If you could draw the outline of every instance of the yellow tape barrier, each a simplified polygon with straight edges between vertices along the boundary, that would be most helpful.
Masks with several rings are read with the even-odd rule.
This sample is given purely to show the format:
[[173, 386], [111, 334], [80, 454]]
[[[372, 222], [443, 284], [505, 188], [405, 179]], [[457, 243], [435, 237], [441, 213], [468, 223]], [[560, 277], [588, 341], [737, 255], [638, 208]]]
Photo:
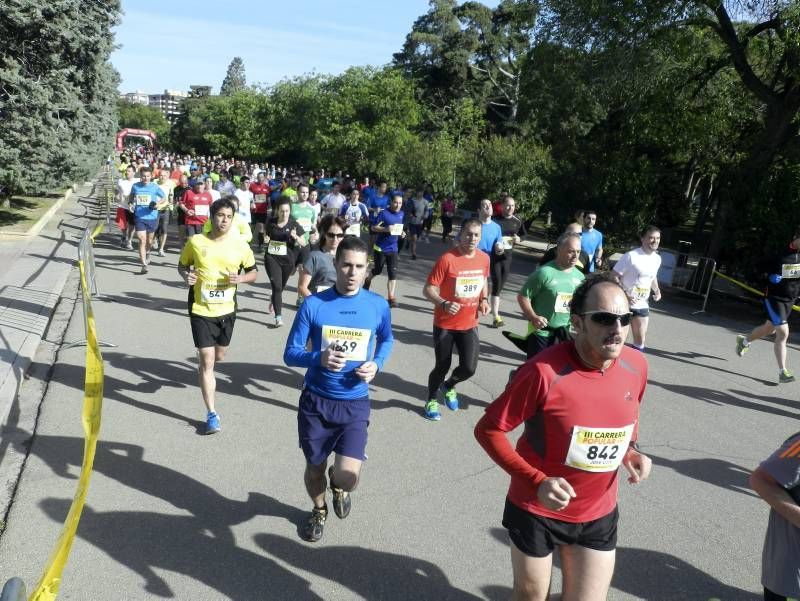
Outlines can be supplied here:
[[[757, 290], [741, 282], [719, 272], [715, 270], [714, 273], [718, 276], [739, 286], [744, 289], [761, 297], [766, 295], [762, 292]], [[793, 305], [792, 310], [800, 312], [800, 306]]]
[[97, 441], [101, 421], [104, 375], [103, 361], [97, 340], [95, 321], [83, 262], [79, 260], [79, 265], [86, 323], [86, 346], [84, 399], [82, 413], [82, 420], [85, 438], [83, 462], [76, 492], [61, 533], [39, 583], [30, 596], [28, 601], [51, 601], [56, 599], [61, 581], [61, 575], [66, 564], [85, 502], [94, 460]]

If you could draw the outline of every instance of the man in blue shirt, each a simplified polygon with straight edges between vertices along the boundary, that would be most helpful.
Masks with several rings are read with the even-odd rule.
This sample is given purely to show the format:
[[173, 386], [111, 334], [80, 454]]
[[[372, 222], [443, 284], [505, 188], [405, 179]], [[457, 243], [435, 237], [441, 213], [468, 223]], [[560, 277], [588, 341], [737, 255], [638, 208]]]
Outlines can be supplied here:
[[158, 222], [160, 209], [167, 208], [168, 202], [163, 191], [152, 179], [152, 169], [146, 166], [142, 171], [141, 180], [132, 185], [129, 203], [134, 209], [134, 225], [139, 244], [138, 250], [141, 263], [141, 274], [147, 273], [148, 267], [147, 257], [153, 245], [154, 237]]
[[[328, 481], [332, 492], [334, 513], [341, 519], [348, 516], [351, 506], [350, 492], [356, 488], [365, 454], [370, 413], [368, 385], [383, 366], [391, 350], [393, 340], [389, 307], [384, 298], [361, 288], [368, 268], [367, 245], [355, 236], [346, 236], [337, 249], [335, 261], [337, 276], [336, 286], [305, 299], [296, 316], [286, 343], [284, 360], [287, 365], [307, 368], [299, 404], [298, 425], [300, 445], [306, 458], [305, 485], [314, 506], [302, 533], [303, 538], [311, 542], [320, 541], [328, 512], [325, 498]], [[333, 465], [326, 471], [330, 453], [336, 454]]]
[[[372, 189], [370, 192], [365, 191], [366, 204], [369, 211], [371, 223], [374, 224], [379, 213], [388, 207], [390, 199], [388, 192], [388, 185], [386, 181], [382, 180], [377, 188]], [[374, 244], [375, 244], [376, 235], [371, 232], [369, 244], [369, 253], [372, 254]]]
[[603, 238], [602, 233], [593, 228], [596, 222], [596, 211], [592, 210], [586, 210], [583, 216], [583, 228], [581, 238], [581, 248], [587, 255], [589, 259], [588, 272], [594, 272], [596, 267], [600, 267], [602, 262], [603, 250]]
[[481, 238], [478, 244], [477, 248], [491, 257], [493, 250], [502, 253], [503, 251], [502, 230], [499, 224], [492, 220], [493, 211], [492, 202], [488, 199], [483, 199], [480, 204], [479, 219], [481, 223]]
[[386, 264], [388, 273], [388, 282], [387, 286], [389, 306], [393, 308], [397, 306], [395, 293], [397, 282], [396, 272], [399, 252], [398, 240], [406, 236], [404, 229], [404, 212], [402, 211], [403, 195], [399, 193], [393, 193], [389, 208], [381, 211], [375, 219], [370, 231], [376, 238], [373, 249], [374, 266], [372, 271], [365, 281], [364, 288], [368, 290], [374, 277], [382, 273], [384, 263]]

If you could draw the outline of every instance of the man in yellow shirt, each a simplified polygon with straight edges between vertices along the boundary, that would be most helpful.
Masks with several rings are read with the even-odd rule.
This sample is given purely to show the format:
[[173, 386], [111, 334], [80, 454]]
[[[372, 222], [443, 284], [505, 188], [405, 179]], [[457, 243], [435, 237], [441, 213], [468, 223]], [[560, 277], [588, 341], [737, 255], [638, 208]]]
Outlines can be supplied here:
[[220, 431], [220, 420], [215, 408], [215, 397], [216, 383], [214, 372], [215, 362], [223, 360], [231, 341], [236, 311], [235, 296], [237, 284], [254, 282], [258, 274], [253, 253], [248, 244], [231, 230], [236, 210], [235, 204], [228, 198], [222, 198], [211, 205], [210, 211], [212, 227], [211, 232], [195, 235], [188, 240], [180, 256], [178, 267], [179, 274], [190, 287], [189, 310], [193, 339], [199, 355], [199, 383], [207, 411], [206, 424], [206, 434], [212, 434]]

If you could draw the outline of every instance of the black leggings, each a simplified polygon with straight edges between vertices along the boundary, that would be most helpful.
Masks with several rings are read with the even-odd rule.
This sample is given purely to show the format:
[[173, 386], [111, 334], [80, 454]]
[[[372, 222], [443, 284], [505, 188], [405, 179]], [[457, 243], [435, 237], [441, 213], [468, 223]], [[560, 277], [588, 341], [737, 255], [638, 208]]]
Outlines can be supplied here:
[[386, 264], [389, 280], [397, 280], [396, 273], [398, 258], [398, 254], [394, 252], [387, 253], [375, 250], [374, 255], [374, 266], [372, 272], [372, 276], [379, 276], [382, 272], [384, 263]]
[[441, 216], [442, 228], [442, 239], [445, 240], [449, 236], [452, 231], [453, 218], [449, 216], [443, 215]]
[[428, 383], [429, 399], [434, 399], [438, 389], [444, 380], [451, 366], [453, 347], [457, 349], [459, 357], [459, 363], [445, 383], [446, 388], [451, 389], [457, 384], [470, 378], [476, 371], [479, 353], [479, 339], [477, 327], [469, 330], [461, 331], [442, 329], [434, 326], [433, 331], [435, 358], [436, 362], [434, 368], [430, 373]]
[[279, 317], [282, 313], [282, 296], [283, 290], [290, 276], [294, 269], [294, 264], [293, 257], [283, 257], [280, 259], [266, 253], [265, 258], [265, 266], [270, 284], [272, 293], [272, 297], [271, 301], [273, 306], [275, 315]]
[[491, 289], [491, 296], [500, 296], [510, 271], [511, 261], [510, 257], [506, 257], [504, 260], [497, 260], [492, 257], [490, 269]]
[[787, 601], [787, 597], [782, 595], [777, 594], [768, 589], [764, 586], [764, 601]]

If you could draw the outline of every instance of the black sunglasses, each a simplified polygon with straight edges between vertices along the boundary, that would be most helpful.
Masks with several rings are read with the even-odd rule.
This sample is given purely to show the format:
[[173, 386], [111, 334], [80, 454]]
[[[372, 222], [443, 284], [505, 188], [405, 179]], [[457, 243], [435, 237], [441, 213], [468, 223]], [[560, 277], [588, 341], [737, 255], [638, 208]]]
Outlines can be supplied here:
[[344, 238], [345, 234], [343, 233], [338, 233], [326, 232], [326, 237], [331, 239], [338, 238]]
[[602, 311], [591, 311], [580, 314], [583, 316], [589, 315], [591, 320], [599, 325], [606, 327], [614, 325], [617, 320], [619, 320], [621, 326], [625, 327], [629, 325], [633, 315], [632, 313], [619, 314]]

